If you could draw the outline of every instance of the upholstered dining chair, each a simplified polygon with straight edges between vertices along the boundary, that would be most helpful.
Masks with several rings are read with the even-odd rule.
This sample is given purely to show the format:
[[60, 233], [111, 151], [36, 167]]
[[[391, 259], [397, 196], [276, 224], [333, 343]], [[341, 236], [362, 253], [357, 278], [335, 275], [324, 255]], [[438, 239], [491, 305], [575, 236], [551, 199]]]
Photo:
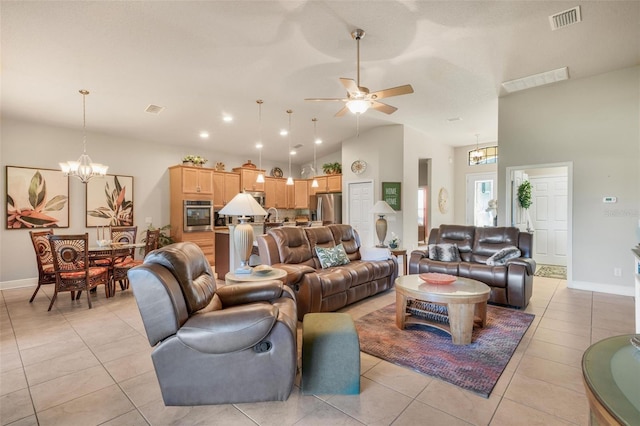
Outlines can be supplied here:
[[[143, 263], [143, 261], [134, 259], [132, 256], [114, 263], [112, 274], [112, 280], [119, 283], [122, 291], [129, 288], [129, 281], [127, 273], [130, 269]], [[159, 243], [160, 230], [146, 230], [146, 237], [144, 253], [144, 258], [150, 252], [158, 248]], [[112, 288], [115, 292], [115, 283]]]
[[79, 291], [77, 292], [85, 291], [87, 295], [88, 307], [92, 308], [91, 298], [89, 290], [95, 288], [99, 285], [105, 285], [105, 291], [108, 297], [108, 268], [100, 266], [94, 267], [89, 267], [88, 250], [88, 233], [77, 235], [48, 235], [52, 255], [56, 280], [54, 293], [48, 310], [50, 311], [57, 297], [57, 293], [67, 291], [72, 292]]
[[[50, 230], [38, 231], [30, 231], [31, 240], [35, 251], [38, 270], [38, 284], [28, 303], [32, 303], [42, 285], [51, 284], [55, 284], [56, 280], [53, 262], [53, 258], [49, 241], [48, 236], [53, 235], [53, 231], [49, 229]], [[72, 300], [74, 296], [72, 293]]]

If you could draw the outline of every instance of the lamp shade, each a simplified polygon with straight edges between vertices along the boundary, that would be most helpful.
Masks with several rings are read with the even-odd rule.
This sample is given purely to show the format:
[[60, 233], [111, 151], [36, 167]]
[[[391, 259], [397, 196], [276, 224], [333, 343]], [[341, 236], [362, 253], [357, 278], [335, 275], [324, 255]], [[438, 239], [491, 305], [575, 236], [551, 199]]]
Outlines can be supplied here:
[[370, 213], [378, 214], [381, 215], [390, 214], [394, 214], [396, 213], [390, 205], [386, 202], [382, 200], [380, 200], [374, 205], [370, 211]]
[[253, 197], [250, 193], [239, 193], [227, 204], [219, 211], [219, 214], [234, 216], [257, 216], [266, 215], [267, 213]]

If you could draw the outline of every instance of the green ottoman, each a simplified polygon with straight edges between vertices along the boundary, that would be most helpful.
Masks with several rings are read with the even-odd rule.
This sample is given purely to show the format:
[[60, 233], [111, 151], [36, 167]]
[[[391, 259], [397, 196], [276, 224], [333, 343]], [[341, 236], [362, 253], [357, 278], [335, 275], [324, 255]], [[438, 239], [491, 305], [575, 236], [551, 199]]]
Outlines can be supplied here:
[[303, 319], [302, 366], [302, 394], [360, 394], [360, 352], [358, 336], [351, 315], [342, 313], [311, 313], [305, 315]]

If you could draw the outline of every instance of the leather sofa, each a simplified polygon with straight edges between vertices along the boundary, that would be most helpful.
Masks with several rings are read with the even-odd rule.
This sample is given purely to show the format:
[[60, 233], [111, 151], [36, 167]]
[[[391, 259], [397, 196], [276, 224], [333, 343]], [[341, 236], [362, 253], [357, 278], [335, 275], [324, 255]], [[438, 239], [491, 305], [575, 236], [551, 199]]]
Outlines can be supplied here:
[[190, 241], [170, 245], [151, 252], [140, 266], [131, 269], [128, 274], [150, 344], [155, 347], [151, 355], [165, 405], [195, 405], [287, 400], [294, 385], [297, 363], [297, 315], [293, 292], [279, 280], [216, 287], [216, 282], [208, 261], [198, 246]]
[[[411, 254], [409, 262], [409, 273], [414, 274], [430, 272], [444, 273], [478, 280], [488, 285], [491, 289], [489, 302], [521, 308], [526, 308], [532, 294], [533, 278], [536, 267], [535, 261], [531, 258], [533, 241], [532, 234], [520, 231], [514, 227], [482, 227], [451, 225], [442, 225], [438, 228], [431, 229], [428, 244], [456, 244], [461, 261], [450, 261], [446, 262], [429, 258], [428, 250], [414, 250]], [[520, 257], [507, 260], [504, 265], [490, 265], [486, 262], [492, 255], [509, 246], [515, 246], [522, 252]]]
[[[363, 260], [361, 254], [361, 244], [358, 234], [350, 225], [333, 224], [328, 226], [312, 227], [282, 227], [269, 229], [267, 234], [257, 236], [261, 262], [287, 271], [286, 283], [295, 291], [297, 303], [298, 319], [302, 320], [306, 313], [319, 312], [331, 312], [370, 296], [392, 288], [398, 272], [397, 258], [389, 253], [384, 260]], [[322, 268], [315, 247], [332, 248], [342, 243], [349, 260], [349, 264]]]

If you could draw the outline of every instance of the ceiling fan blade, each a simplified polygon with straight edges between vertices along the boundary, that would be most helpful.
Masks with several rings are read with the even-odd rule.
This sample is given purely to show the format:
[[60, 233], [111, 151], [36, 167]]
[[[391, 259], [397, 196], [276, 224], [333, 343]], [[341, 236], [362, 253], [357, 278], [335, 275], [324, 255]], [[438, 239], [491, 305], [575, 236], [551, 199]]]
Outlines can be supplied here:
[[345, 106], [335, 114], [335, 117], [340, 117], [345, 115], [350, 110]]
[[340, 80], [343, 85], [349, 94], [353, 96], [357, 96], [361, 94], [361, 92], [355, 81], [351, 79], [344, 78], [340, 78]]
[[303, 100], [308, 101], [340, 101], [345, 102], [349, 101], [349, 99], [337, 98], [306, 98]]
[[386, 89], [375, 92], [370, 95], [371, 99], [375, 100], [376, 99], [381, 99], [389, 97], [402, 95], [409, 94], [413, 93], [414, 91], [411, 85], [405, 85]]
[[376, 110], [387, 114], [391, 114], [395, 112], [397, 108], [381, 102], [376, 101], [372, 101], [371, 109], [372, 108]]

